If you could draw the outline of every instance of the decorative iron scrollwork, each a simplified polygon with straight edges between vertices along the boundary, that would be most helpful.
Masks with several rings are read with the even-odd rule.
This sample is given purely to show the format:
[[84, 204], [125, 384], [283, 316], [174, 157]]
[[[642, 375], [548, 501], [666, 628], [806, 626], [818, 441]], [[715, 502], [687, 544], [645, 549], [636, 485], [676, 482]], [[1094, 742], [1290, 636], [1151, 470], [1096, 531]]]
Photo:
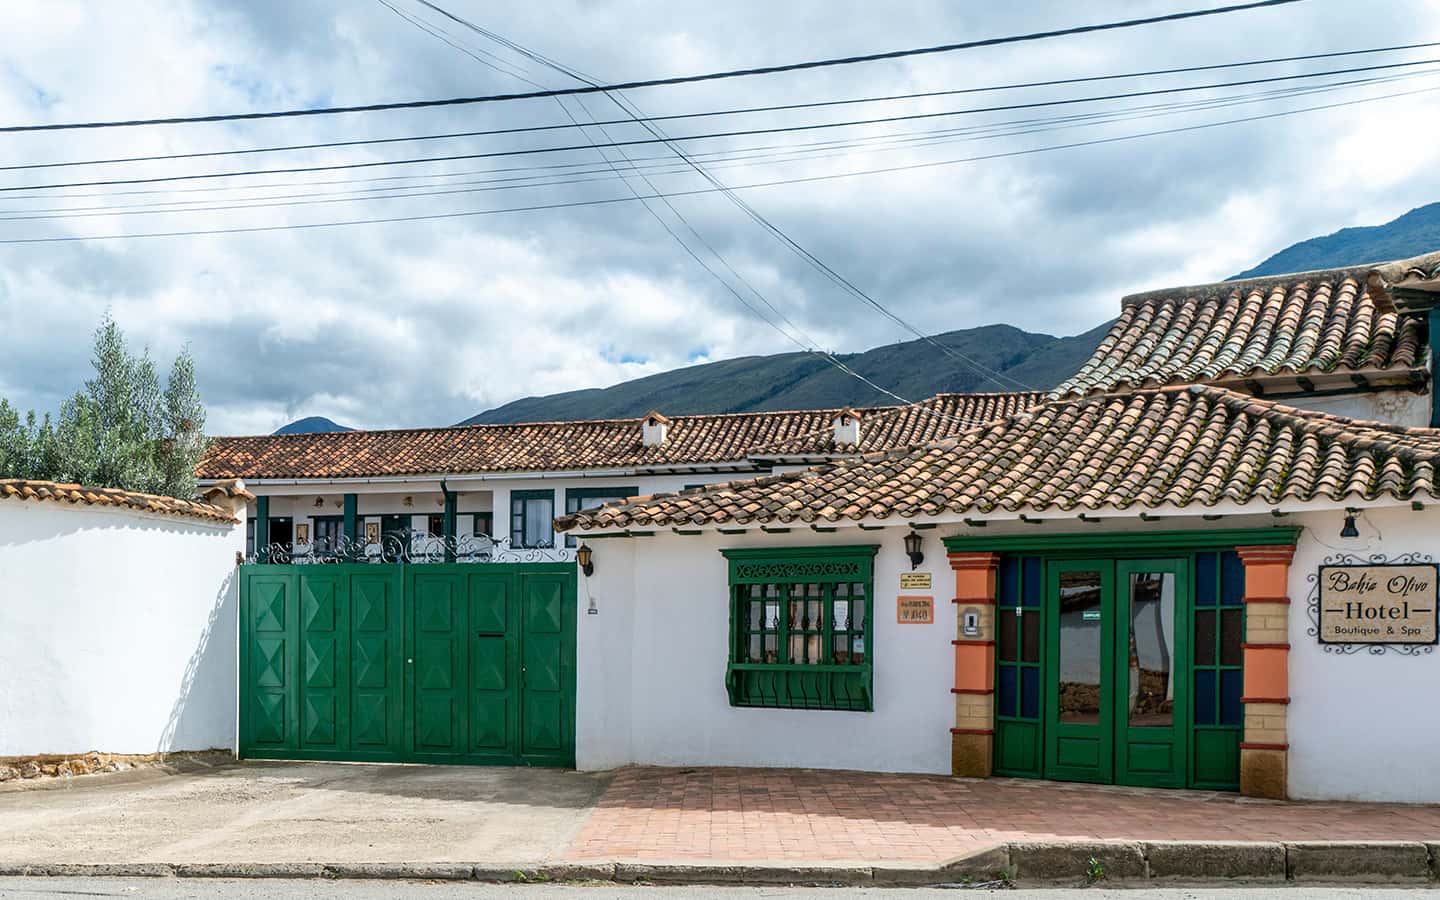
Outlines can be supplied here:
[[332, 541], [317, 541], [307, 545], [269, 543], [246, 558], [247, 563], [322, 565], [345, 563], [378, 564], [394, 563], [417, 564], [453, 562], [462, 563], [574, 562], [575, 550], [551, 545], [512, 548], [509, 539], [483, 535], [434, 535], [422, 530], [409, 529], [384, 533], [379, 542], [367, 542], [363, 537], [354, 539], [345, 534]]

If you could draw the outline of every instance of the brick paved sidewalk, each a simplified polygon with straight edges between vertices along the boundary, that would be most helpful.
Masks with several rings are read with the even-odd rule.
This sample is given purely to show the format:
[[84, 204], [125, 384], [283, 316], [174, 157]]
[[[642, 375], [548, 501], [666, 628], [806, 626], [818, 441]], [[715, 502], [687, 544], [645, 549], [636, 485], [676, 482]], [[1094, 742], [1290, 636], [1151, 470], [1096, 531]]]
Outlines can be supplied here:
[[1440, 837], [1440, 806], [1258, 801], [1224, 793], [1154, 790], [1008, 779], [970, 780], [931, 776], [800, 770], [633, 768], [619, 772], [566, 854], [573, 860], [764, 861], [937, 863], [1005, 841], [1072, 839], [1193, 840], [1434, 840]]

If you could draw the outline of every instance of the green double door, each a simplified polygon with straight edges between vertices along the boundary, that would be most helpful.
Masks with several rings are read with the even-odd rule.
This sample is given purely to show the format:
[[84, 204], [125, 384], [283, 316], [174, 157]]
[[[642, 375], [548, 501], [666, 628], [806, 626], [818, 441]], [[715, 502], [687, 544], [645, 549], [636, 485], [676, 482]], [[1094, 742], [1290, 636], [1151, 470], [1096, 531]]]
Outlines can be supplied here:
[[246, 758], [567, 766], [574, 765], [575, 629], [575, 566], [567, 564], [345, 565], [262, 565], [241, 567], [241, 755]]
[[1185, 787], [1187, 767], [1185, 723], [1189, 721], [1188, 652], [1187, 636], [1189, 559], [1053, 560], [1047, 564], [1046, 586], [1047, 630], [1044, 776], [1050, 779], [1160, 787]]

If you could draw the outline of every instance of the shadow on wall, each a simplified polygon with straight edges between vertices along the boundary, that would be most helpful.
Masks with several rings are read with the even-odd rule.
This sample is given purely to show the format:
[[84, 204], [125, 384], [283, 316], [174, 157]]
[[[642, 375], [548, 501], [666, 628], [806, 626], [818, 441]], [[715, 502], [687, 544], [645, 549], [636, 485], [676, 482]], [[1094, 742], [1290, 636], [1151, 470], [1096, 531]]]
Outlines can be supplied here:
[[[238, 620], [237, 569], [232, 568], [222, 582], [216, 594], [203, 630], [184, 670], [168, 720], [159, 737], [156, 750], [162, 752], [186, 750], [231, 749], [235, 746], [236, 692], [237, 663], [235, 626]], [[222, 747], [215, 747], [214, 735], [228, 729], [231, 741]]]

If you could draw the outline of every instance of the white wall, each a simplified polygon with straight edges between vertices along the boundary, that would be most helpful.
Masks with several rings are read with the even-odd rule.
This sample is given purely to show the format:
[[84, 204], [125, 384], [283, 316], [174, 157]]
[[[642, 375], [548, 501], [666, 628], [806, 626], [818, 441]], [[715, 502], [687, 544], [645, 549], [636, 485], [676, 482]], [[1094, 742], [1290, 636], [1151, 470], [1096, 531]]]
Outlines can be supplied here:
[[122, 754], [235, 747], [237, 606], [235, 556], [244, 546], [244, 527], [48, 501], [0, 500], [0, 757], [101, 751]]
[[[950, 772], [950, 729], [954, 722], [952, 639], [955, 633], [953, 577], [936, 531], [926, 531], [922, 571], [931, 571], [933, 591], [899, 590], [899, 573], [911, 571], [900, 540], [908, 529], [897, 527], [874, 532], [848, 528], [829, 535], [798, 531], [787, 535], [674, 535], [593, 541], [595, 574], [581, 582], [578, 636], [577, 763], [580, 769], [602, 769], [627, 764], [789, 766], [934, 773]], [[729, 652], [728, 567], [721, 548], [880, 544], [874, 580], [874, 712], [736, 708], [730, 706], [724, 682]], [[936, 613], [934, 625], [899, 625], [896, 621], [896, 596], [933, 593]], [[593, 596], [598, 614], [584, 612]]]
[[1440, 778], [1435, 763], [1440, 734], [1440, 652], [1408, 656], [1390, 650], [1378, 655], [1363, 651], [1349, 655], [1327, 653], [1309, 629], [1313, 624], [1308, 606], [1312, 576], [1326, 557], [1343, 551], [1359, 555], [1419, 552], [1440, 559], [1440, 512], [1432, 507], [1419, 512], [1403, 509], [1370, 510], [1358, 519], [1359, 539], [1338, 538], [1344, 515], [1337, 513], [1294, 516], [1295, 523], [1307, 526], [1300, 537], [1290, 574], [1289, 737], [1289, 793], [1296, 798], [1440, 803]]
[[1375, 421], [1410, 427], [1424, 427], [1429, 425], [1431, 410], [1431, 399], [1428, 393], [1422, 394], [1406, 389], [1398, 389], [1367, 393], [1346, 394], [1327, 397], [1302, 397], [1278, 399], [1281, 404], [1367, 421]]

